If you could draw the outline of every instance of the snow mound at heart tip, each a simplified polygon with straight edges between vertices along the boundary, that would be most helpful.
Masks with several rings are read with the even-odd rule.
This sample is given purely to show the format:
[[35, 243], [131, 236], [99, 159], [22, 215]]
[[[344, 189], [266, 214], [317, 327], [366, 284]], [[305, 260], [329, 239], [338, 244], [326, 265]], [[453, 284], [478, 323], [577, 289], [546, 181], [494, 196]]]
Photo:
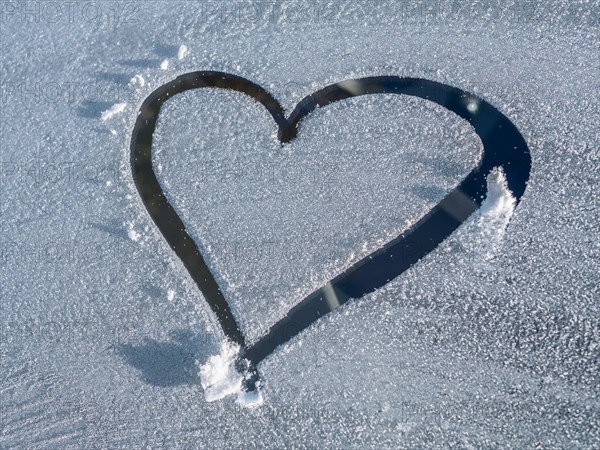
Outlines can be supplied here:
[[251, 408], [259, 406], [263, 403], [263, 398], [259, 387], [255, 392], [247, 392], [242, 389], [244, 376], [236, 370], [236, 362], [240, 348], [240, 346], [225, 339], [221, 345], [219, 354], [209, 357], [206, 363], [200, 366], [200, 373], [201, 383], [205, 393], [205, 398], [207, 402], [211, 402], [219, 400], [230, 395], [237, 395], [237, 403], [242, 406]]

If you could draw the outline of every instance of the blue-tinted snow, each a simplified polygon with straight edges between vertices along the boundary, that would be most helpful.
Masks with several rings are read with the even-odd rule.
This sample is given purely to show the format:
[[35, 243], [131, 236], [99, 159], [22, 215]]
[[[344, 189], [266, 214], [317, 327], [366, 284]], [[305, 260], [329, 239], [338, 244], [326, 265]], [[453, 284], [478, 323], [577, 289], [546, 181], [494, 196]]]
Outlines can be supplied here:
[[[318, 3], [293, 2], [277, 2], [277, 11], [248, 12], [248, 3], [98, 2], [95, 10], [63, 2], [61, 13], [39, 2], [2, 3], [1, 50], [1, 306], [2, 336], [0, 370], [3, 448], [273, 447], [411, 448], [427, 446], [492, 447], [597, 447], [599, 442], [598, 367], [599, 306], [598, 185], [600, 181], [598, 118], [599, 67], [598, 2], [499, 3], [439, 2], [408, 7], [404, 2]], [[198, 366], [220, 351], [221, 336], [207, 305], [146, 214], [130, 178], [128, 145], [139, 105], [152, 90], [183, 72], [220, 69], [249, 78], [271, 91], [288, 110], [313, 91], [341, 79], [380, 74], [416, 76], [447, 83], [484, 97], [508, 116], [522, 132], [532, 151], [533, 165], [529, 187], [501, 239], [492, 243], [479, 226], [464, 227], [423, 261], [383, 289], [328, 316], [262, 364], [264, 404], [258, 409], [242, 409], [232, 398], [206, 403]], [[416, 133], [420, 126], [451, 135], [429, 152], [455, 150], [443, 160], [433, 156], [432, 165], [447, 162], [449, 172], [425, 172], [412, 160], [421, 176], [407, 179], [416, 189], [399, 190], [403, 178], [380, 177], [381, 200], [366, 182], [365, 201], [372, 195], [382, 216], [372, 216], [356, 205], [333, 202], [324, 225], [348, 240], [331, 239], [301, 220], [285, 221], [287, 203], [282, 202], [276, 229], [300, 236], [309, 233], [334, 256], [303, 263], [291, 286], [281, 290], [271, 310], [265, 297], [252, 304], [242, 264], [226, 260], [214, 242], [207, 255], [233, 284], [232, 299], [250, 333], [260, 333], [257, 317], [271, 321], [309, 287], [302, 279], [319, 284], [367, 246], [405, 226], [387, 213], [394, 197], [409, 219], [456, 181], [478, 148], [466, 125], [439, 110], [416, 101], [381, 98], [380, 108], [395, 112], [415, 126], [376, 122], [387, 131], [397, 126], [402, 133], [364, 139], [340, 137], [344, 120], [362, 127], [361, 107], [380, 111], [374, 98], [362, 105], [339, 105], [335, 119], [322, 110], [306, 123], [295, 146], [315, 158], [330, 158], [346, 146], [355, 148], [344, 159], [365, 168], [359, 145], [387, 151], [373, 166], [384, 173], [409, 162], [411, 155], [396, 151], [426, 144]], [[242, 125], [245, 115], [257, 133], [253, 140], [235, 143], [236, 130], [224, 130], [222, 151], [252, 150], [266, 160], [279, 152], [263, 110], [250, 103], [222, 102]], [[164, 174], [183, 154], [167, 155], [167, 139], [184, 139], [182, 151], [202, 148], [201, 124], [180, 123], [185, 136], [162, 135]], [[245, 232], [243, 222], [225, 229], [215, 209], [212, 221], [195, 221], [198, 235], [227, 238]], [[352, 197], [363, 185], [358, 177], [345, 184], [335, 178], [338, 198]], [[193, 167], [184, 167], [171, 183], [193, 186]], [[265, 287], [279, 272], [260, 260], [263, 278], [253, 282]], [[365, 227], [339, 220], [347, 210], [365, 220]], [[235, 186], [229, 184], [216, 195], [234, 195]], [[270, 222], [251, 221], [262, 233]], [[311, 163], [294, 155], [290, 146], [289, 161]], [[189, 205], [190, 218], [202, 214]], [[314, 206], [301, 192], [304, 206]], [[243, 206], [252, 212], [252, 197]], [[423, 203], [404, 203], [413, 196]]]

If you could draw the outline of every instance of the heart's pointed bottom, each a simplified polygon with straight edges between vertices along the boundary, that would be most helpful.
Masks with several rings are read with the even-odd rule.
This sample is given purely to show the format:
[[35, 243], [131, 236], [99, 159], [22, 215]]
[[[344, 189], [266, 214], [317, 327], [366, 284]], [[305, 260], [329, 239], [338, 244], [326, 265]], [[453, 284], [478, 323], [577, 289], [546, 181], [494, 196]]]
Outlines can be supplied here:
[[288, 126], [284, 128], [280, 128], [279, 132], [278, 133], [278, 138], [281, 143], [288, 143], [292, 141], [293, 139], [297, 137], [297, 128], [294, 126]]
[[235, 366], [238, 372], [244, 375], [242, 383], [242, 390], [245, 392], [254, 392], [258, 390], [260, 385], [260, 377], [255, 365], [253, 364], [247, 359], [241, 357], [236, 360]]

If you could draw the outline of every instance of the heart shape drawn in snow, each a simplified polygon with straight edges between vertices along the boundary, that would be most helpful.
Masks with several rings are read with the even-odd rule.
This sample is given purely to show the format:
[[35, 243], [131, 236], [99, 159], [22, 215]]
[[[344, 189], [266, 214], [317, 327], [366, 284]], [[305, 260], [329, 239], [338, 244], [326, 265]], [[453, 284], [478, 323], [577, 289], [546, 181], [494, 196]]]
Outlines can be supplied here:
[[[279, 346], [286, 342], [326, 314], [338, 308], [350, 299], [356, 299], [383, 286], [401, 274], [434, 249], [480, 207], [487, 191], [487, 175], [495, 168], [501, 168], [506, 176], [507, 186], [518, 202], [525, 190], [531, 167], [531, 158], [527, 144], [513, 123], [489, 103], [469, 93], [453, 87], [425, 79], [380, 76], [343, 81], [326, 87], [303, 99], [287, 118], [279, 102], [265, 90], [251, 81], [235, 75], [219, 72], [195, 72], [182, 75], [154, 91], [142, 104], [132, 135], [131, 146], [131, 165], [134, 182], [145, 206], [164, 237], [180, 259], [203, 294], [217, 318], [226, 337], [240, 347], [239, 365], [246, 373], [245, 390], [253, 390], [258, 379], [256, 366]], [[244, 93], [259, 102], [268, 110], [278, 127], [278, 138], [282, 144], [295, 139], [301, 120], [317, 108], [357, 96], [376, 94], [403, 94], [417, 97], [437, 103], [469, 122], [483, 143], [483, 154], [479, 163], [455, 189], [418, 221], [397, 237], [361, 260], [308, 296], [290, 310], [285, 317], [273, 325], [268, 333], [251, 346], [246, 346], [246, 341], [219, 286], [194, 241], [186, 231], [185, 226], [166, 197], [153, 169], [152, 160], [152, 148], [153, 136], [162, 105], [177, 94], [190, 90], [208, 87], [227, 89]]]

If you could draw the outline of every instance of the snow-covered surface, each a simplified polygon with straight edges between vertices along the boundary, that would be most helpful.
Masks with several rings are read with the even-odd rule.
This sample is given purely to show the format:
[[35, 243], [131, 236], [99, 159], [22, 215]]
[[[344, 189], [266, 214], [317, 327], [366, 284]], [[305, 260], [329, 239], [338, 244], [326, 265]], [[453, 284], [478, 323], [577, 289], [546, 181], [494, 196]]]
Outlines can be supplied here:
[[[552, 1], [538, 5], [531, 2], [392, 2], [104, 2], [92, 8], [61, 1], [62, 10], [32, 1], [27, 14], [17, 2], [2, 2], [1, 33], [0, 225], [1, 237], [0, 448], [283, 448], [535, 447], [598, 448], [600, 440], [598, 350], [600, 281], [599, 208], [599, 2]], [[128, 141], [141, 103], [151, 91], [180, 74], [199, 70], [219, 70], [241, 75], [269, 89], [289, 112], [301, 98], [328, 84], [347, 78], [383, 74], [423, 77], [455, 86], [485, 98], [513, 121], [531, 148], [533, 163], [529, 187], [516, 209], [497, 172], [490, 180], [489, 203], [420, 263], [380, 290], [325, 317], [262, 363], [262, 399], [222, 397], [226, 380], [234, 380], [219, 329], [200, 293], [148, 217], [131, 181]], [[207, 90], [190, 92], [167, 103], [157, 133], [156, 170], [217, 275], [248, 337], [256, 339], [295, 302], [406, 226], [435, 203], [468, 172], [481, 153], [480, 143], [468, 125], [441, 108], [416, 99], [385, 96], [354, 99], [317, 111], [306, 120], [296, 141], [280, 148], [271, 119], [260, 106], [240, 95]], [[249, 176], [235, 178], [240, 164]]]

